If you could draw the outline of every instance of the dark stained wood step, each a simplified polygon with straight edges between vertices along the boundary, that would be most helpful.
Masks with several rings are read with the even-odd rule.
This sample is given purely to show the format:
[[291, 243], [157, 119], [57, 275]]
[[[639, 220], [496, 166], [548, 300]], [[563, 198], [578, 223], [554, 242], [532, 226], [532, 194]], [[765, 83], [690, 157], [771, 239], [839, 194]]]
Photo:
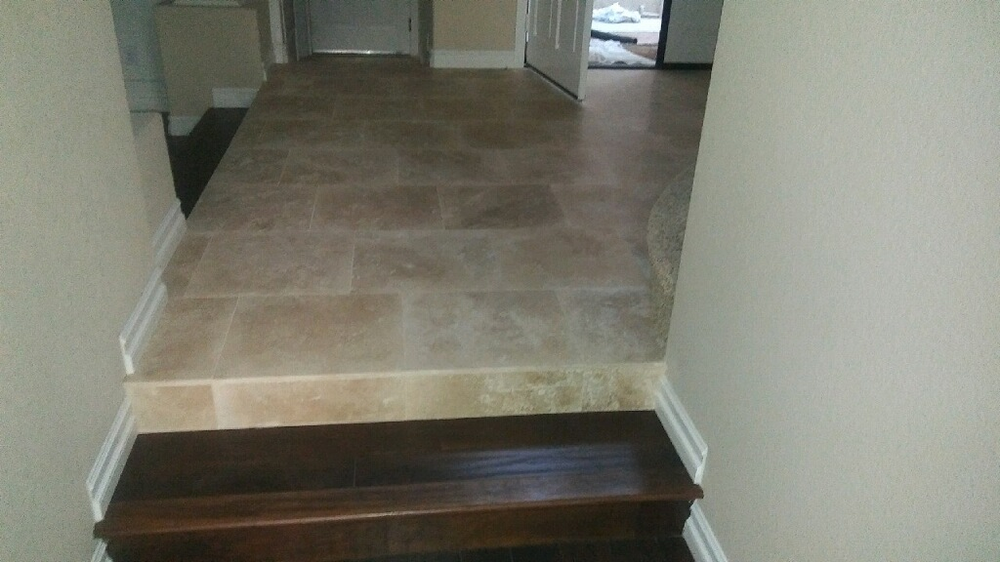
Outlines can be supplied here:
[[115, 561], [342, 560], [406, 554], [547, 544], [568, 541], [669, 537], [679, 535], [692, 501], [702, 493], [690, 480], [653, 412], [619, 412], [478, 419], [145, 435], [137, 440], [105, 519], [95, 526], [95, 535], [106, 540]]

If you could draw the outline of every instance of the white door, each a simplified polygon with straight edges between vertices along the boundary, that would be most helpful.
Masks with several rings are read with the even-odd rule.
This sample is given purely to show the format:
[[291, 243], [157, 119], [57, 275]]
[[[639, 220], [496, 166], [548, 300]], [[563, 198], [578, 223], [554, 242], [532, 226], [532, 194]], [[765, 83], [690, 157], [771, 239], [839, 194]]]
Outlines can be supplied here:
[[394, 53], [410, 53], [411, 15], [411, 0], [309, 0], [309, 33], [313, 52]]
[[585, 97], [586, 79], [593, 4], [593, 0], [530, 0], [527, 27], [526, 63], [581, 100]]

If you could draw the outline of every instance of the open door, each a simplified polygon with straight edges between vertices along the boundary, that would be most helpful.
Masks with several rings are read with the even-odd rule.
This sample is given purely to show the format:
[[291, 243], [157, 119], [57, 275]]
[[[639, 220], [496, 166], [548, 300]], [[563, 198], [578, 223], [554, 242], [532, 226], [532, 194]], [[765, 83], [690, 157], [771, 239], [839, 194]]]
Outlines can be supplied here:
[[580, 100], [584, 99], [585, 95], [592, 13], [594, 0], [530, 0], [527, 27], [526, 63]]

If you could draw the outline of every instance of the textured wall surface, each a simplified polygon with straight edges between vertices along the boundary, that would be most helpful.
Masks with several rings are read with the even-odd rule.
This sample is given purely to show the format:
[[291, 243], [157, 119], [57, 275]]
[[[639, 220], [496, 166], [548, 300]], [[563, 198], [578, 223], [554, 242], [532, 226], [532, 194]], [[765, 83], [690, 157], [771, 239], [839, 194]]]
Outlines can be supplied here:
[[1000, 559], [1000, 296], [1000, 207], [998, 37], [1000, 5], [990, 2], [835, 3], [812, 1], [725, 4], [667, 350], [668, 374], [708, 444], [704, 510], [731, 560], [994, 561]]
[[108, 2], [13, 2], [0, 7], [0, 116], [0, 202], [0, 496], [0, 561], [78, 561], [90, 559], [92, 517], [85, 487], [86, 477], [123, 398], [123, 368], [116, 338], [143, 288], [152, 263], [152, 253], [121, 68]]

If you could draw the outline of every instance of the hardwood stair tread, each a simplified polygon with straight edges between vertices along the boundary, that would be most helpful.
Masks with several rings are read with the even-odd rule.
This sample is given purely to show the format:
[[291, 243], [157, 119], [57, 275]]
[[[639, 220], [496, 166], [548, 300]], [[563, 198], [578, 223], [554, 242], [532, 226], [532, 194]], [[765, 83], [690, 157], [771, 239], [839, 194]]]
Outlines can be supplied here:
[[[110, 550], [124, 560], [173, 560], [254, 559], [253, 548], [270, 548], [275, 559], [329, 560], [435, 551], [452, 548], [493, 548], [573, 540], [678, 536], [692, 500], [702, 497], [701, 488], [692, 482], [653, 412], [613, 412], [417, 422], [406, 422], [144, 435], [138, 438], [104, 520], [95, 525], [95, 535], [108, 541]], [[282, 543], [284, 535], [315, 545], [315, 549]]]

